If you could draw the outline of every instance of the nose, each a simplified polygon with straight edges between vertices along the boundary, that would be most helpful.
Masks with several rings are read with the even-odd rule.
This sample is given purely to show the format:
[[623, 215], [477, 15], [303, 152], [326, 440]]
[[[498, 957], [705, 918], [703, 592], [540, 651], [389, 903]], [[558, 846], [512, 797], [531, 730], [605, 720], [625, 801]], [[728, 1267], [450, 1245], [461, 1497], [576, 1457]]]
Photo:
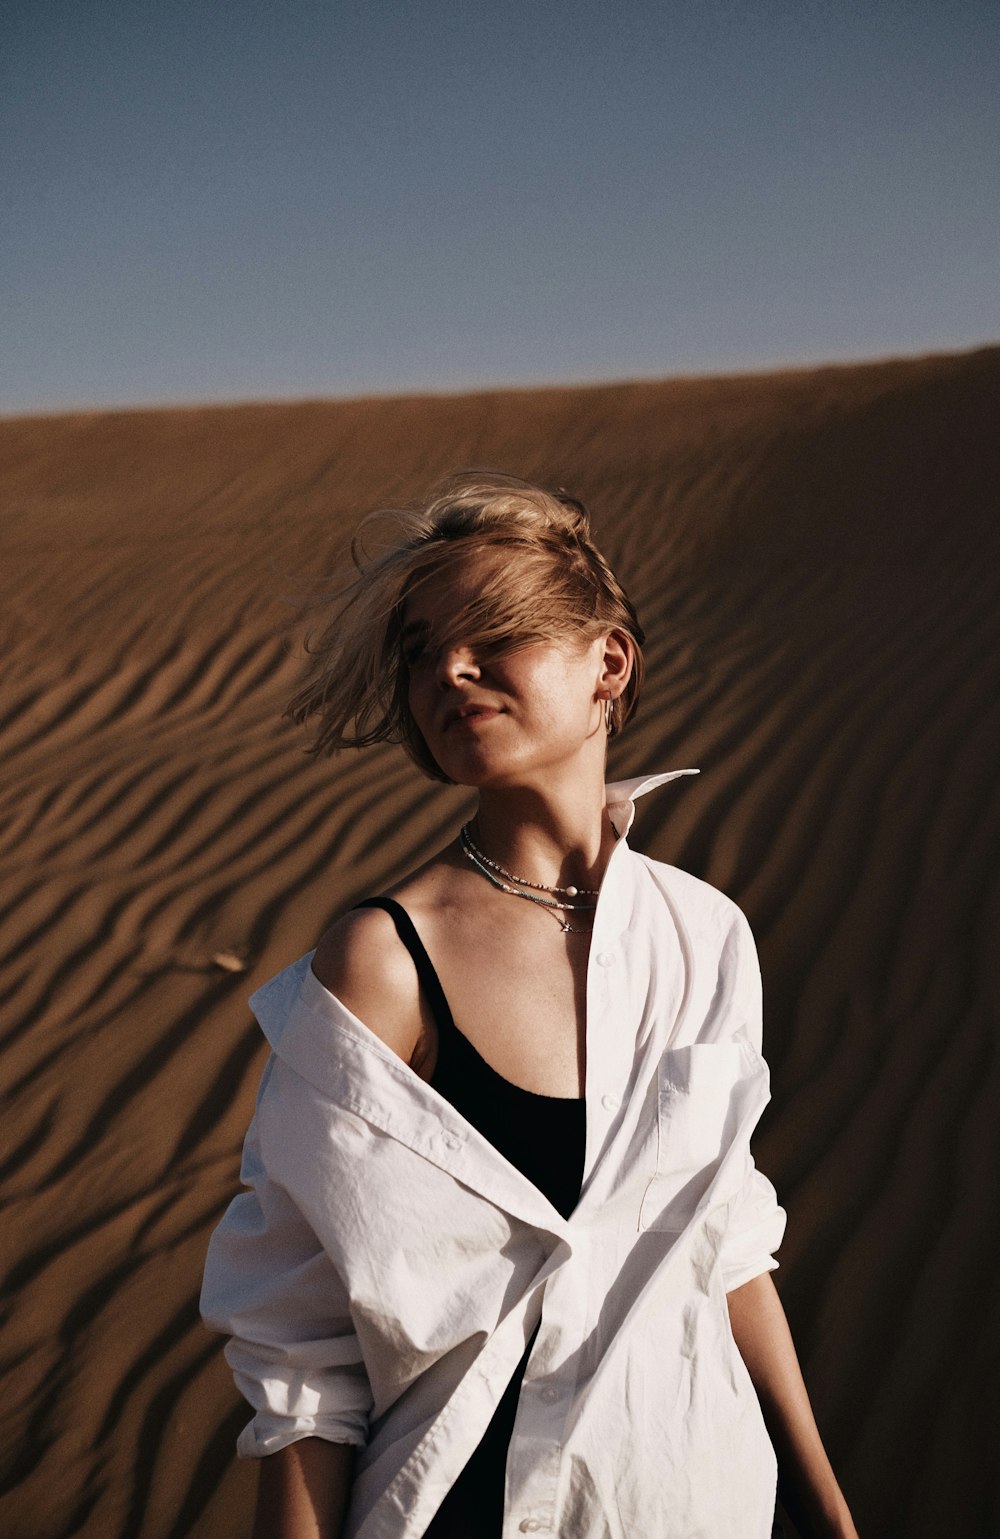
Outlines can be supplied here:
[[442, 647], [437, 657], [435, 673], [437, 681], [441, 688], [446, 688], [462, 680], [479, 677], [480, 670], [473, 650], [467, 643], [457, 643]]

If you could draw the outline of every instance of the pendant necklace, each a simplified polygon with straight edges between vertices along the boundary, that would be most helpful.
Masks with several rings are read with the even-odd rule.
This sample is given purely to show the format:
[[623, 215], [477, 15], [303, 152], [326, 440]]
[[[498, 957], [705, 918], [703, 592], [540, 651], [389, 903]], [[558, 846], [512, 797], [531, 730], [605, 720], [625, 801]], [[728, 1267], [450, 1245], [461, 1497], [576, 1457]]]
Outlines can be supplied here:
[[[496, 889], [531, 902], [550, 911], [559, 922], [562, 930], [567, 933], [587, 933], [583, 926], [573, 926], [562, 914], [591, 913], [596, 909], [596, 903], [561, 902], [562, 897], [574, 899], [580, 896], [598, 897], [599, 889], [582, 889], [572, 885], [564, 887], [536, 883], [512, 873], [479, 850], [472, 838], [470, 830], [471, 824], [467, 823], [460, 830], [459, 840], [462, 851], [470, 861]], [[557, 894], [561, 897], [543, 897], [542, 893]]]

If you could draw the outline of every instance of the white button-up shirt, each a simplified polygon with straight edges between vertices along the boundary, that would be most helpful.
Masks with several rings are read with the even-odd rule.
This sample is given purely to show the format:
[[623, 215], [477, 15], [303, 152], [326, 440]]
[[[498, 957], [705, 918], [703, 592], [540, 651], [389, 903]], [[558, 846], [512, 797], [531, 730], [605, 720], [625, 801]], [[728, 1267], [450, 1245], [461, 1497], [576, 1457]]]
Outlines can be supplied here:
[[232, 1337], [225, 1350], [239, 1388], [257, 1412], [237, 1443], [242, 1456], [261, 1456], [307, 1435], [358, 1445], [360, 1450], [345, 1533], [352, 1539], [417, 1539], [481, 1438], [535, 1328], [507, 1462], [503, 1539], [531, 1533], [598, 1539], [768, 1539], [774, 1507], [776, 1467], [753, 1387], [731, 1334], [725, 1293], [772, 1267], [785, 1216], [750, 1155], [750, 1135], [768, 1098], [767, 1070], [760, 1056], [761, 996], [755, 949], [745, 917], [730, 900], [700, 880], [631, 851], [625, 839], [637, 796], [673, 777], [663, 775], [608, 787], [608, 807], [619, 834], [597, 903], [587, 984], [585, 1169], [580, 1201], [568, 1220], [462, 1116], [319, 983], [306, 956], [256, 991], [251, 1003], [272, 1048], [244, 1151], [243, 1184], [210, 1242], [202, 1300], [206, 1321]]

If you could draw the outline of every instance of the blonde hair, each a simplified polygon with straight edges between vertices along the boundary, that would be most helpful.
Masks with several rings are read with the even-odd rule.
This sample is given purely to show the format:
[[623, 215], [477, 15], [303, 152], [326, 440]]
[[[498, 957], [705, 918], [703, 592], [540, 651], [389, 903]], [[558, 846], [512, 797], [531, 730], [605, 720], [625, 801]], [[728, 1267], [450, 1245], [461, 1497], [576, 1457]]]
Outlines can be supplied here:
[[[495, 652], [546, 641], [565, 641], [569, 631], [584, 643], [615, 629], [628, 638], [634, 656], [631, 675], [622, 695], [611, 703], [609, 733], [620, 731], [633, 712], [642, 679], [642, 630], [632, 603], [590, 537], [589, 518], [583, 504], [559, 491], [553, 494], [518, 478], [489, 472], [459, 472], [434, 486], [420, 507], [374, 513], [363, 522], [350, 547], [359, 576], [335, 595], [335, 611], [320, 633], [306, 642], [313, 661], [306, 683], [291, 700], [286, 713], [299, 723], [319, 718], [310, 751], [320, 754], [387, 741], [400, 742], [421, 770], [432, 778], [448, 781], [433, 758], [408, 708], [408, 669], [400, 647], [404, 599], [421, 583], [457, 567], [478, 552], [496, 552], [502, 557], [489, 568], [474, 597], [453, 616], [438, 646], [461, 639]], [[362, 537], [374, 527], [394, 526], [397, 538], [373, 557], [363, 550]]]

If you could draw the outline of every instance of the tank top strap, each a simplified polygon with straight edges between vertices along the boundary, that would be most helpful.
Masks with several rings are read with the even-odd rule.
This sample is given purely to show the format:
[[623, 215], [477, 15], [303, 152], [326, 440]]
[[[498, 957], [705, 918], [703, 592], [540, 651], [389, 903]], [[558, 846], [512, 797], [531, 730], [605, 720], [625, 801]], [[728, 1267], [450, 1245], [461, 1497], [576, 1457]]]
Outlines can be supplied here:
[[456, 1033], [452, 1012], [432, 962], [407, 911], [394, 899], [384, 896], [375, 896], [362, 901], [355, 908], [380, 908], [392, 918], [398, 937], [410, 955], [439, 1032]]

